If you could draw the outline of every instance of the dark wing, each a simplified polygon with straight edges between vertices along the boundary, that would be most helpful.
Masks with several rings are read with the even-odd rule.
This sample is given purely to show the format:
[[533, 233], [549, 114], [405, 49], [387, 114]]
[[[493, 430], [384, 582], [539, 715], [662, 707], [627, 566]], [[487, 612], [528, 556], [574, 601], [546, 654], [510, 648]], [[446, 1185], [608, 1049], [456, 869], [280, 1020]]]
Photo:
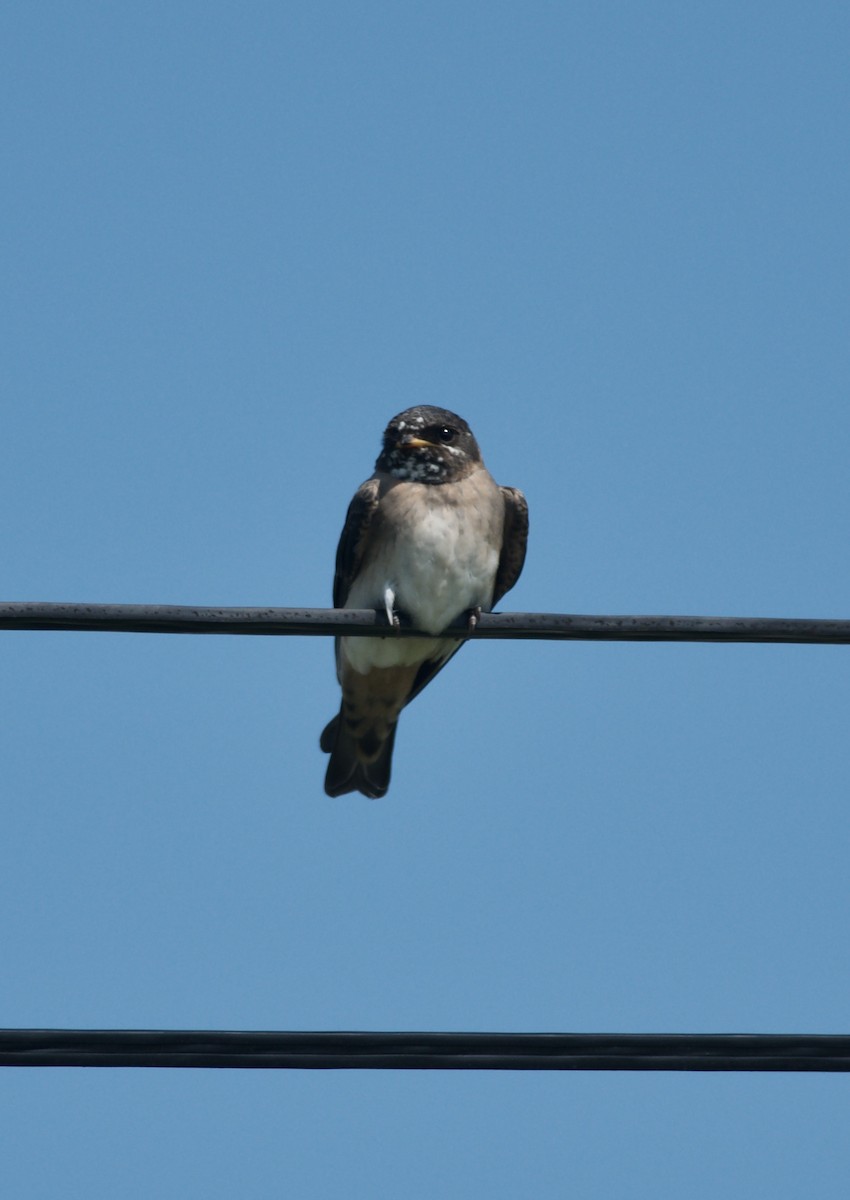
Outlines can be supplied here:
[[516, 584], [522, 570], [526, 554], [529, 521], [528, 516], [528, 505], [522, 492], [517, 489], [509, 487], [499, 487], [505, 501], [505, 509], [502, 548], [494, 586], [493, 606]]
[[353, 580], [361, 565], [370, 525], [379, 502], [380, 482], [376, 477], [364, 482], [357, 491], [349, 506], [337, 549], [333, 593], [333, 604], [335, 608], [344, 607]]

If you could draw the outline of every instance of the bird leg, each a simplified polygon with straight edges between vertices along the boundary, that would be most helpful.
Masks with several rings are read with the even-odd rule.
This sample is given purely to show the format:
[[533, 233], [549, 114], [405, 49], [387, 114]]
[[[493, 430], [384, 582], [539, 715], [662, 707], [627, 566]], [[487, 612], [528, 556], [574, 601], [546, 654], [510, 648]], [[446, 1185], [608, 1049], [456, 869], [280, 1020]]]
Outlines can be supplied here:
[[473, 634], [475, 631], [478, 625], [482, 610], [480, 604], [469, 610], [468, 615], [468, 621], [467, 625], [469, 634]]
[[398, 634], [400, 628], [400, 620], [398, 616], [394, 611], [395, 595], [393, 588], [387, 583], [384, 590], [384, 602], [386, 615], [389, 623]]

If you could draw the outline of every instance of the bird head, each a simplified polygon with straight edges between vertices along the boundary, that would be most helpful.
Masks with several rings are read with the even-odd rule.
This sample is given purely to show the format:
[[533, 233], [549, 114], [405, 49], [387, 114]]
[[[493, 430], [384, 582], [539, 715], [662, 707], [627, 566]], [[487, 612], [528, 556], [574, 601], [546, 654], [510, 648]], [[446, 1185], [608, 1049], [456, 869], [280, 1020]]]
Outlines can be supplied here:
[[433, 484], [439, 484], [460, 480], [482, 462], [479, 447], [466, 421], [448, 410], [430, 406], [417, 406], [404, 411], [393, 418], [385, 430], [382, 450], [375, 467], [403, 480]]

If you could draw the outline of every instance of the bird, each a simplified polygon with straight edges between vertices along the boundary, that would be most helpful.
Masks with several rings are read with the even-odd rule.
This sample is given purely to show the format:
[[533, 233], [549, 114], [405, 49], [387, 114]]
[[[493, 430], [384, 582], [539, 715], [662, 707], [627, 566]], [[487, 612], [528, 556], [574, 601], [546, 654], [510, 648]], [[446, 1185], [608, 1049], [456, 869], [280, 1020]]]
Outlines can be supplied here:
[[[333, 607], [384, 611], [391, 626], [398, 630], [402, 613], [416, 630], [436, 636], [466, 613], [471, 633], [482, 611], [489, 611], [518, 580], [525, 560], [528, 531], [528, 505], [521, 490], [497, 485], [483, 464], [480, 449], [467, 422], [451, 410], [420, 404], [396, 415], [387, 425], [373, 475], [358, 488], [350, 504], [337, 548], [333, 589]], [[336, 674], [342, 690], [341, 708], [321, 733], [320, 749], [330, 755], [324, 789], [331, 798], [356, 791], [374, 800], [385, 795], [389, 787], [394, 740], [400, 711], [430, 682], [463, 643], [463, 638], [401, 638], [390, 635], [380, 638], [337, 637], [335, 641]]]

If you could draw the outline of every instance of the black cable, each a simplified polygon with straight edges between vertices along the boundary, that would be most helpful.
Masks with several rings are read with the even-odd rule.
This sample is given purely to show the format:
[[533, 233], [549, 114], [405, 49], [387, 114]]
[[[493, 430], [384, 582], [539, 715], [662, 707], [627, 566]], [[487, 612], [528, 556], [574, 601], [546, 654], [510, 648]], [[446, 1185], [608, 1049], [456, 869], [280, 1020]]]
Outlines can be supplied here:
[[[206, 607], [116, 604], [84, 604], [5, 602], [0, 603], [0, 629], [153, 633], [274, 635], [423, 636], [403, 620], [399, 633], [390, 632], [385, 615], [371, 610]], [[598, 616], [518, 612], [481, 615], [473, 639], [530, 639], [632, 641], [745, 642], [850, 644], [850, 620], [673, 616]], [[462, 617], [447, 628], [461, 636], [468, 636], [468, 621]]]
[[850, 1035], [611, 1034], [343, 1032], [272, 1032], [0, 1029], [0, 1066], [33, 1067], [137, 1067], [358, 1069], [739, 1071], [844, 1072], [850, 1070]]

